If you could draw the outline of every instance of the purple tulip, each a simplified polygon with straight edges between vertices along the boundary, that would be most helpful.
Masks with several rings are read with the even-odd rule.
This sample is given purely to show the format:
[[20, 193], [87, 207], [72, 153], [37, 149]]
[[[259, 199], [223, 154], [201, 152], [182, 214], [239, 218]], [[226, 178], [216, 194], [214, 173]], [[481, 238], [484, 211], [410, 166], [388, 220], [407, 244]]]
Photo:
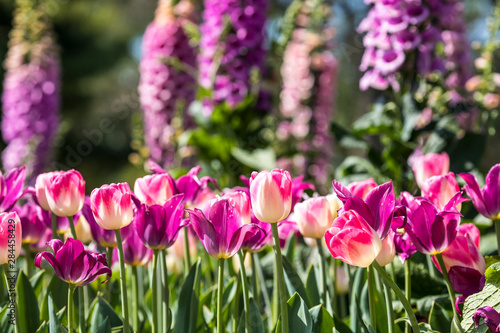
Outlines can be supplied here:
[[471, 295], [479, 292], [483, 289], [485, 282], [485, 275], [479, 271], [473, 268], [457, 266], [452, 266], [448, 273], [450, 281], [452, 287], [456, 292], [462, 294], [456, 297], [455, 306], [459, 314], [461, 314], [461, 309], [460, 311], [459, 305], [465, 302], [466, 298]]
[[26, 174], [26, 169], [24, 166], [12, 170], [4, 177], [0, 170], [0, 212], [5, 212], [10, 210], [14, 205], [19, 198], [23, 195], [23, 191]]
[[486, 177], [485, 184], [481, 189], [479, 186], [477, 180], [472, 174], [462, 173], [458, 175], [464, 179], [467, 184], [464, 187], [466, 192], [472, 200], [474, 206], [480, 214], [493, 220], [500, 219], [500, 164], [496, 164], [491, 168]]
[[12, 211], [17, 212], [21, 221], [22, 229], [22, 235], [23, 243], [28, 244], [32, 244], [36, 243], [40, 240], [44, 233], [47, 228], [50, 228], [51, 222], [51, 216], [50, 212], [44, 210], [38, 205], [33, 202], [29, 202], [20, 207], [16, 205], [12, 209]]
[[147, 247], [156, 250], [162, 250], [171, 247], [177, 238], [180, 229], [189, 224], [187, 219], [183, 220], [184, 210], [184, 196], [182, 194], [171, 197], [163, 206], [157, 205], [147, 206], [142, 204], [136, 213], [135, 224], [138, 236]]
[[198, 201], [198, 198], [201, 193], [203, 189], [207, 187], [208, 183], [212, 182], [212, 183], [216, 184], [216, 182], [213, 178], [206, 176], [200, 179], [197, 175], [201, 169], [200, 165], [191, 169], [186, 175], [180, 177], [176, 182], [176, 186], [179, 193], [183, 193], [187, 205], [196, 205]]
[[394, 240], [396, 249], [396, 253], [400, 259], [403, 264], [415, 253], [417, 252], [417, 250], [415, 246], [412, 242], [410, 238], [408, 233], [400, 234], [402, 233], [396, 233]]
[[221, 198], [212, 205], [208, 213], [208, 219], [200, 209], [188, 210], [192, 227], [205, 248], [210, 255], [217, 259], [227, 259], [233, 256], [239, 251], [243, 244], [255, 236], [264, 231], [256, 224], [243, 224], [237, 211], [230, 203], [228, 199]]
[[252, 217], [252, 223], [258, 226], [262, 229], [262, 232], [258, 233], [243, 243], [241, 247], [246, 250], [252, 252], [258, 252], [264, 248], [270, 241], [271, 243], [272, 235], [271, 224], [263, 222], [257, 220], [253, 214]]
[[89, 284], [96, 280], [99, 275], [108, 274], [108, 279], [104, 282], [108, 281], [112, 273], [107, 263], [105, 254], [96, 253], [85, 250], [82, 242], [69, 237], [64, 244], [61, 240], [55, 239], [51, 240], [48, 244], [52, 249], [54, 253], [46, 252], [38, 253], [35, 258], [35, 266], [41, 268], [43, 258], [53, 267], [56, 274], [60, 279], [70, 284], [77, 286], [84, 286]]
[[123, 241], [124, 262], [128, 265], [133, 266], [144, 266], [152, 259], [153, 255], [153, 250], [145, 246], [139, 236], [134, 222], [131, 224], [133, 225], [129, 234]]
[[82, 210], [82, 213], [89, 224], [91, 231], [93, 239], [100, 245], [106, 248], [113, 248], [117, 246], [116, 236], [114, 230], [106, 230], [100, 227], [97, 223], [91, 209], [90, 197], [86, 196]]
[[500, 314], [493, 308], [489, 306], [485, 306], [480, 308], [474, 313], [473, 318], [476, 328], [479, 326], [479, 322], [482, 317], [485, 323], [491, 332], [500, 332]]
[[416, 198], [418, 205], [416, 209], [410, 211], [408, 218], [408, 222], [405, 227], [405, 231], [409, 234], [411, 240], [419, 252], [426, 254], [433, 255], [440, 253], [447, 249], [455, 239], [457, 234], [457, 228], [460, 223], [460, 214], [455, 207], [461, 196], [461, 192], [458, 192], [446, 205], [442, 211], [432, 202], [424, 198]]

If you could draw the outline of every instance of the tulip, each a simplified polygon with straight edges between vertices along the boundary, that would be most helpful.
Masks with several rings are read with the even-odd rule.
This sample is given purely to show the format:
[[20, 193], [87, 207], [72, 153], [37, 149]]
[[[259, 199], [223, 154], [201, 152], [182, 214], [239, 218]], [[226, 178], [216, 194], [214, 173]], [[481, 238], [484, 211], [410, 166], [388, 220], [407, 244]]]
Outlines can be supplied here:
[[176, 185], [178, 192], [184, 194], [184, 199], [187, 205], [192, 207], [196, 207], [200, 200], [201, 195], [210, 182], [216, 184], [216, 182], [213, 178], [205, 176], [200, 179], [197, 175], [201, 170], [201, 166], [196, 166], [191, 169], [186, 175], [182, 176], [176, 181]]
[[263, 222], [276, 223], [287, 218], [291, 211], [292, 197], [292, 180], [288, 171], [276, 169], [271, 171], [253, 172], [250, 182], [250, 192], [252, 207], [254, 213], [258, 220]]
[[454, 305], [455, 305], [454, 309], [458, 314], [462, 315], [459, 305], [465, 302], [466, 298], [469, 296], [479, 292], [482, 290], [485, 284], [485, 278], [484, 274], [475, 269], [467, 267], [456, 266], [452, 266], [448, 273], [450, 283], [454, 291], [462, 295], [457, 296]]
[[406, 232], [402, 234], [398, 232], [395, 235], [394, 241], [395, 245], [396, 252], [403, 265], [415, 252], [416, 254], [417, 250], [415, 246], [412, 242], [409, 236]]
[[139, 237], [146, 246], [154, 250], [163, 250], [173, 245], [181, 228], [187, 226], [189, 220], [183, 220], [184, 210], [183, 194], [171, 197], [163, 206], [157, 205], [153, 205], [149, 207], [143, 205], [138, 209], [137, 216], [135, 220], [137, 233]]
[[388, 235], [387, 236], [382, 242], [382, 248], [380, 252], [376, 258], [376, 260], [380, 266], [385, 266], [393, 262], [394, 259], [396, 254], [395, 237], [395, 232], [391, 230], [390, 230]]
[[52, 176], [57, 175], [61, 173], [61, 171], [54, 171], [56, 172], [51, 172], [39, 174], [36, 179], [35, 186], [35, 192], [38, 203], [44, 210], [49, 211], [50, 211], [50, 207], [47, 200], [45, 191], [47, 183]]
[[144, 176], [146, 177], [136, 179], [134, 186], [134, 192], [141, 202], [149, 206], [154, 205], [162, 205], [170, 198], [174, 195], [175, 191], [175, 181], [169, 174], [165, 172], [165, 173], [150, 175]]
[[266, 245], [271, 241], [272, 234], [271, 225], [268, 223], [258, 221], [254, 216], [252, 219], [252, 223], [258, 226], [262, 229], [262, 232], [257, 234], [246, 241], [242, 245], [242, 249], [251, 252], [257, 252], [261, 251], [264, 247]]
[[489, 306], [484, 306], [475, 311], [473, 318], [476, 328], [479, 326], [480, 319], [482, 318], [487, 326], [491, 332], [500, 332], [500, 315], [498, 311], [493, 308]]
[[74, 216], [83, 206], [85, 194], [85, 182], [79, 172], [74, 170], [64, 172], [56, 173], [45, 179], [45, 195], [49, 208], [55, 215], [65, 217]]
[[369, 192], [373, 189], [378, 186], [374, 179], [373, 178], [369, 178], [369, 179], [363, 181], [355, 182], [350, 183], [347, 187], [347, 188], [352, 194], [361, 198], [361, 199], [365, 199]]
[[94, 216], [92, 212], [91, 206], [90, 197], [86, 197], [84, 203], [82, 210], [82, 214], [87, 221], [89, 225], [92, 237], [98, 244], [106, 248], [113, 248], [117, 246], [115, 234], [113, 230], [107, 230], [102, 228], [98, 225]]
[[293, 210], [296, 204], [301, 201], [303, 196], [303, 192], [306, 190], [315, 190], [315, 189], [314, 185], [310, 183], [304, 182], [303, 181], [304, 176], [302, 175], [292, 179], [292, 202], [291, 209]]
[[363, 217], [354, 210], [349, 210], [344, 212], [334, 220], [332, 226], [326, 231], [325, 236], [326, 245], [335, 259], [339, 259], [351, 265], [361, 267], [367, 267], [371, 265], [382, 249], [382, 241], [374, 229], [367, 223]]
[[93, 239], [91, 229], [89, 223], [85, 217], [82, 213], [80, 213], [75, 226], [75, 230], [77, 237], [77, 239], [81, 241], [85, 244], [87, 244], [94, 240]]
[[443, 175], [449, 172], [449, 163], [450, 165], [449, 157], [447, 153], [444, 152], [440, 154], [432, 153], [427, 154], [414, 158], [412, 165], [412, 168], [415, 175], [415, 179], [419, 187], [421, 187], [425, 180], [433, 176]]
[[130, 188], [127, 183], [104, 185], [101, 188], [93, 190], [90, 197], [91, 208], [96, 221], [101, 228], [108, 230], [116, 230], [124, 227], [130, 224], [133, 218], [133, 211]]
[[15, 261], [18, 257], [20, 253], [21, 249], [22, 241], [22, 227], [20, 219], [16, 212], [12, 212], [8, 213], [0, 213], [0, 265], [8, 264], [9, 260]]
[[500, 164], [497, 164], [491, 168], [486, 177], [485, 184], [481, 189], [479, 186], [477, 180], [472, 174], [462, 173], [458, 175], [463, 178], [466, 183], [464, 187], [465, 191], [472, 200], [473, 205], [479, 213], [488, 218], [494, 220], [500, 220]]
[[131, 266], [137, 267], [138, 266], [144, 266], [149, 263], [153, 256], [153, 252], [150, 248], [146, 247], [140, 238], [135, 228], [133, 227], [127, 237], [125, 237], [123, 243], [124, 255], [124, 259], [125, 263]]
[[300, 233], [305, 237], [314, 238], [318, 239], [323, 237], [325, 233], [331, 226], [334, 219], [334, 215], [337, 213], [332, 211], [332, 207], [329, 200], [325, 197], [314, 197], [297, 204], [294, 210], [297, 223]]
[[11, 210], [17, 212], [21, 222], [23, 232], [22, 233], [22, 244], [34, 244], [38, 242], [47, 228], [50, 228], [51, 220], [50, 212], [45, 211], [38, 205], [33, 202], [28, 202], [21, 207], [16, 205]]
[[8, 211], [14, 206], [17, 201], [23, 194], [23, 189], [26, 176], [26, 169], [23, 165], [23, 167], [13, 169], [4, 177], [0, 170], [0, 213]]
[[223, 197], [228, 199], [230, 203], [238, 212], [242, 220], [242, 223], [246, 224], [251, 223], [251, 212], [250, 201], [249, 197], [245, 192], [241, 191], [232, 191], [225, 194]]
[[[453, 172], [450, 172], [444, 175], [436, 176], [431, 177], [424, 181], [421, 187], [422, 192], [422, 196], [428, 199], [437, 205], [441, 210], [460, 190], [460, 189], [456, 180]], [[457, 204], [457, 210], [460, 211], [461, 207], [460, 202], [464, 200], [459, 200]]]

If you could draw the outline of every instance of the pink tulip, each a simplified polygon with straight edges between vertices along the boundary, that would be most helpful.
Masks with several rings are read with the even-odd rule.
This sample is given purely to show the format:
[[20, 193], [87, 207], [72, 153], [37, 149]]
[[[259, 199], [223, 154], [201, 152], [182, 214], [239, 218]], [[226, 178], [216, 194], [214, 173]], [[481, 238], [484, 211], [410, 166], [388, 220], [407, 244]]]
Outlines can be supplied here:
[[376, 259], [382, 248], [382, 242], [374, 229], [354, 210], [350, 210], [344, 212], [334, 220], [331, 228], [326, 231], [325, 236], [326, 244], [334, 258], [339, 259], [351, 265], [361, 267], [367, 267]]
[[5, 212], [10, 210], [21, 196], [24, 194], [23, 189], [26, 176], [26, 169], [23, 165], [22, 167], [13, 169], [4, 177], [0, 170], [0, 212]]
[[472, 200], [472, 202], [477, 211], [484, 216], [493, 220], [500, 220], [500, 164], [495, 164], [489, 171], [485, 180], [485, 184], [481, 189], [479, 186], [475, 175], [463, 173], [459, 175], [466, 183], [464, 189]]
[[447, 153], [444, 152], [440, 154], [432, 153], [427, 154], [414, 158], [412, 168], [415, 175], [415, 179], [419, 187], [421, 187], [425, 180], [433, 176], [443, 175], [449, 172], [449, 163], [450, 165], [449, 157]]
[[72, 216], [81, 210], [84, 202], [85, 192], [85, 182], [79, 172], [75, 170], [70, 170], [68, 171], [54, 174], [49, 178], [45, 180], [45, 193], [47, 202], [50, 209], [56, 216]]
[[258, 220], [263, 222], [276, 223], [287, 218], [291, 211], [292, 197], [292, 180], [288, 171], [277, 169], [271, 171], [253, 172], [250, 181], [250, 194], [253, 211]]
[[134, 192], [141, 202], [149, 206], [154, 205], [163, 205], [170, 198], [174, 195], [175, 191], [175, 183], [173, 178], [167, 173], [162, 173], [160, 174], [148, 175], [142, 178], [136, 179], [134, 186]]
[[323, 238], [325, 233], [332, 225], [334, 218], [334, 213], [331, 205], [328, 199], [324, 197], [314, 197], [297, 204], [294, 209], [295, 215], [300, 233], [305, 237], [314, 238]]
[[[456, 180], [453, 172], [450, 172], [445, 175], [435, 176], [431, 177], [424, 181], [421, 187], [422, 192], [422, 196], [428, 199], [434, 203], [442, 210], [446, 205], [460, 190], [459, 186]], [[461, 205], [460, 203], [464, 200], [459, 200], [456, 207], [460, 212]]]
[[91, 203], [91, 209], [96, 221], [103, 229], [110, 230], [120, 229], [127, 226], [132, 222], [133, 216], [133, 210], [131, 196], [131, 191], [127, 183], [116, 184], [104, 185], [99, 188], [92, 191], [90, 199]]
[[373, 178], [369, 178], [369, 179], [357, 182], [353, 182], [348, 185], [347, 188], [352, 194], [361, 198], [364, 200], [370, 191], [378, 186], [376, 182], [375, 182]]
[[238, 211], [242, 220], [242, 223], [246, 224], [251, 223], [251, 214], [250, 199], [246, 193], [242, 191], [233, 191], [225, 194], [223, 197], [229, 200], [230, 204]]
[[377, 263], [381, 266], [385, 266], [393, 262], [394, 259], [396, 254], [395, 236], [395, 232], [391, 229], [388, 234], [386, 238], [382, 241], [382, 248], [379, 254], [376, 258]]
[[54, 175], [58, 175], [62, 173], [61, 171], [56, 171], [52, 172], [44, 173], [38, 175], [36, 179], [35, 188], [36, 197], [39, 204], [43, 209], [47, 211], [51, 211], [50, 207], [48, 203], [45, 191], [48, 182]]
[[11, 212], [9, 213], [0, 213], [0, 264], [2, 265], [7, 263], [11, 260], [15, 260], [19, 255], [21, 250], [22, 240], [22, 228], [20, 219], [16, 212]]

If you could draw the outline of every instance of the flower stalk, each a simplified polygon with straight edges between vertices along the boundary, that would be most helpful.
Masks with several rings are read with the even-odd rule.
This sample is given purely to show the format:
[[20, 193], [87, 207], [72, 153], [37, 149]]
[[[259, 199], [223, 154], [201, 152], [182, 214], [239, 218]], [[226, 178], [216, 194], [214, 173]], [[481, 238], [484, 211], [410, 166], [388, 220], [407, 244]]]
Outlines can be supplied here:
[[277, 278], [279, 294], [279, 301], [281, 312], [281, 321], [282, 333], [289, 333], [288, 312], [288, 308], [283, 268], [282, 258], [280, 246], [278, 228], [277, 223], [271, 223], [274, 242], [274, 250], [276, 262], [277, 274]]
[[124, 333], [129, 333], [130, 331], [129, 325], [128, 304], [128, 300], [126, 284], [126, 271], [125, 269], [124, 258], [122, 240], [120, 230], [122, 229], [116, 229], [115, 231], [117, 243], [119, 253], [120, 273], [120, 282], [122, 301], [123, 328]]
[[225, 259], [220, 258], [219, 260], [218, 258], [218, 278], [217, 311], [217, 333], [222, 333], [224, 332], [222, 312], [222, 303], [223, 289], [223, 285], [224, 267]]
[[463, 332], [459, 320], [459, 316], [456, 309], [455, 305], [456, 297], [455, 292], [451, 284], [447, 270], [441, 253], [440, 253], [436, 255], [437, 260], [442, 271], [443, 277], [448, 290], [449, 295], [453, 312], [453, 321], [454, 321], [453, 325], [454, 327], [459, 329], [459, 332]]
[[318, 254], [320, 258], [320, 267], [323, 292], [322, 293], [322, 301], [324, 306], [326, 306], [327, 302], [327, 292], [328, 292], [326, 280], [326, 262], [324, 254], [322, 242], [321, 238], [317, 238], [316, 241], [317, 242]]
[[249, 296], [248, 283], [244, 260], [244, 257], [243, 250], [239, 250], [241, 251], [238, 251], [238, 256], [240, 267], [240, 274], [242, 283], [243, 293], [244, 304], [245, 318], [245, 322], [246, 332], [249, 333], [251, 332], [250, 323], [250, 307]]

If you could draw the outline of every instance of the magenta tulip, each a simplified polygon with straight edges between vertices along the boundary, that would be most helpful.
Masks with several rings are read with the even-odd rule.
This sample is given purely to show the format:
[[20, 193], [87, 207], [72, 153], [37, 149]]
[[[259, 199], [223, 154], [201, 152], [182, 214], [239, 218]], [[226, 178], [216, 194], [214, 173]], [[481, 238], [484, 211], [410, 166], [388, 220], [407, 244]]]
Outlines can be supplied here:
[[0, 265], [6, 264], [9, 260], [15, 260], [19, 255], [21, 250], [22, 240], [22, 228], [20, 218], [16, 212], [12, 212], [8, 213], [0, 213]]
[[334, 220], [331, 228], [326, 231], [325, 236], [326, 245], [334, 258], [339, 259], [351, 265], [361, 267], [368, 267], [374, 261], [381, 251], [382, 245], [382, 241], [374, 229], [354, 210], [350, 210], [344, 212]]
[[397, 233], [396, 232], [394, 240], [396, 252], [403, 265], [415, 252], [416, 254], [417, 250], [415, 246], [412, 242], [407, 232], [403, 233], [405, 234]]
[[26, 176], [26, 170], [24, 166], [22, 167], [13, 169], [4, 177], [0, 170], [0, 212], [4, 212], [9, 211], [23, 194], [24, 183]]
[[178, 236], [180, 229], [188, 225], [189, 220], [183, 219], [184, 211], [184, 207], [183, 194], [171, 197], [163, 206], [157, 205], [149, 206], [141, 205], [137, 212], [135, 223], [137, 233], [139, 237], [146, 246], [155, 250], [162, 250], [171, 247], [174, 243]]
[[276, 223], [287, 218], [291, 211], [292, 197], [292, 180], [288, 171], [277, 169], [271, 171], [253, 172], [250, 182], [250, 194], [253, 212], [259, 221], [271, 223]]
[[112, 273], [110, 269], [107, 265], [106, 256], [103, 254], [91, 252], [84, 249], [84, 245], [79, 241], [72, 238], [68, 238], [65, 243], [56, 239], [50, 241], [48, 245], [52, 248], [53, 252], [42, 252], [37, 254], [35, 258], [35, 266], [42, 269], [42, 259], [45, 259], [53, 268], [57, 276], [62, 280], [70, 284], [77, 286], [84, 286], [89, 284], [96, 280], [99, 275], [107, 274], [109, 279]]
[[115, 230], [120, 229], [130, 224], [133, 218], [133, 210], [131, 196], [131, 191], [127, 183], [104, 185], [97, 189], [93, 190], [90, 197], [92, 211], [96, 221], [103, 229], [110, 230]]
[[[453, 172], [450, 172], [444, 175], [436, 176], [431, 177], [424, 181], [421, 186], [422, 196], [428, 199], [438, 206], [441, 210], [460, 190], [460, 189], [456, 180]], [[461, 210], [461, 204], [460, 204], [463, 200], [462, 199], [457, 202], [457, 210]]]
[[[262, 229], [262, 232], [257, 234], [244, 242], [241, 247], [243, 249], [252, 252], [258, 252], [262, 250], [269, 242], [272, 242], [272, 233], [271, 224], [259, 221], [252, 215], [252, 223], [258, 226]], [[280, 229], [280, 231], [282, 230], [284, 229]]]
[[145, 246], [138, 234], [136, 229], [133, 224], [129, 225], [132, 227], [128, 236], [124, 238], [123, 243], [124, 261], [127, 265], [134, 266], [143, 266], [147, 265], [153, 256], [153, 250]]
[[462, 295], [457, 296], [455, 302], [455, 308], [461, 316], [461, 313], [459, 305], [465, 302], [467, 297], [474, 294], [480, 292], [484, 288], [485, 282], [485, 278], [484, 274], [475, 269], [467, 267], [456, 266], [452, 266], [448, 272], [450, 283], [454, 291]]
[[216, 185], [216, 181], [212, 178], [207, 176], [200, 178], [196, 175], [201, 171], [201, 166], [196, 166], [191, 169], [186, 175], [182, 176], [176, 181], [176, 185], [178, 192], [184, 194], [184, 199], [188, 207], [197, 207], [200, 200], [200, 197], [204, 190], [209, 185], [207, 184], [211, 182]]
[[80, 211], [84, 203], [85, 191], [85, 182], [79, 172], [74, 170], [70, 170], [65, 172], [56, 173], [45, 180], [45, 193], [47, 202], [50, 209], [55, 215], [68, 217], [69, 216], [73, 216]]
[[262, 233], [262, 229], [254, 224], [243, 224], [238, 212], [230, 203], [228, 199], [221, 198], [212, 205], [208, 214], [208, 219], [200, 209], [188, 210], [191, 223], [193, 229], [209, 254], [216, 259], [227, 259], [235, 255], [240, 249], [243, 243], [244, 243], [259, 233]]
[[363, 199], [365, 199], [369, 192], [373, 189], [378, 186], [374, 179], [372, 178], [368, 178], [370, 179], [362, 180], [364, 181], [353, 182], [348, 185], [347, 188], [352, 194], [359, 197]]
[[337, 212], [333, 210], [330, 201], [325, 197], [314, 197], [297, 204], [294, 209], [295, 215], [300, 233], [305, 237], [314, 238], [322, 238], [327, 230], [331, 227], [333, 221], [337, 216]]
[[474, 206], [478, 212], [484, 216], [493, 220], [500, 220], [500, 164], [497, 164], [491, 168], [486, 177], [485, 184], [481, 189], [479, 186], [477, 180], [472, 174], [462, 173], [458, 175], [465, 180], [466, 184], [464, 188], [466, 192], [471, 199]]
[[22, 233], [22, 242], [26, 244], [34, 244], [38, 242], [47, 228], [50, 228], [51, 222], [51, 216], [50, 212], [44, 210], [38, 205], [33, 202], [28, 202], [21, 207], [17, 206], [17, 205], [13, 207], [12, 211], [17, 212], [21, 222], [23, 232]]
[[222, 197], [229, 200], [230, 204], [237, 210], [242, 220], [242, 223], [251, 223], [251, 211], [250, 198], [245, 192], [241, 191], [232, 191], [226, 194]]
[[489, 306], [484, 306], [475, 311], [473, 318], [476, 328], [479, 326], [480, 321], [481, 317], [484, 321], [484, 322], [491, 332], [496, 333], [500, 331], [500, 315], [498, 311], [493, 308]]
[[154, 205], [162, 205], [170, 198], [174, 195], [176, 191], [175, 186], [175, 182], [173, 178], [166, 172], [165, 173], [150, 175], [144, 176], [146, 177], [136, 179], [134, 186], [134, 192], [141, 202], [149, 206]]
[[412, 168], [415, 175], [415, 179], [419, 187], [421, 187], [425, 180], [433, 176], [443, 175], [449, 172], [449, 166], [450, 162], [449, 157], [447, 153], [444, 152], [440, 154], [432, 153], [427, 154], [414, 158], [412, 165]]

